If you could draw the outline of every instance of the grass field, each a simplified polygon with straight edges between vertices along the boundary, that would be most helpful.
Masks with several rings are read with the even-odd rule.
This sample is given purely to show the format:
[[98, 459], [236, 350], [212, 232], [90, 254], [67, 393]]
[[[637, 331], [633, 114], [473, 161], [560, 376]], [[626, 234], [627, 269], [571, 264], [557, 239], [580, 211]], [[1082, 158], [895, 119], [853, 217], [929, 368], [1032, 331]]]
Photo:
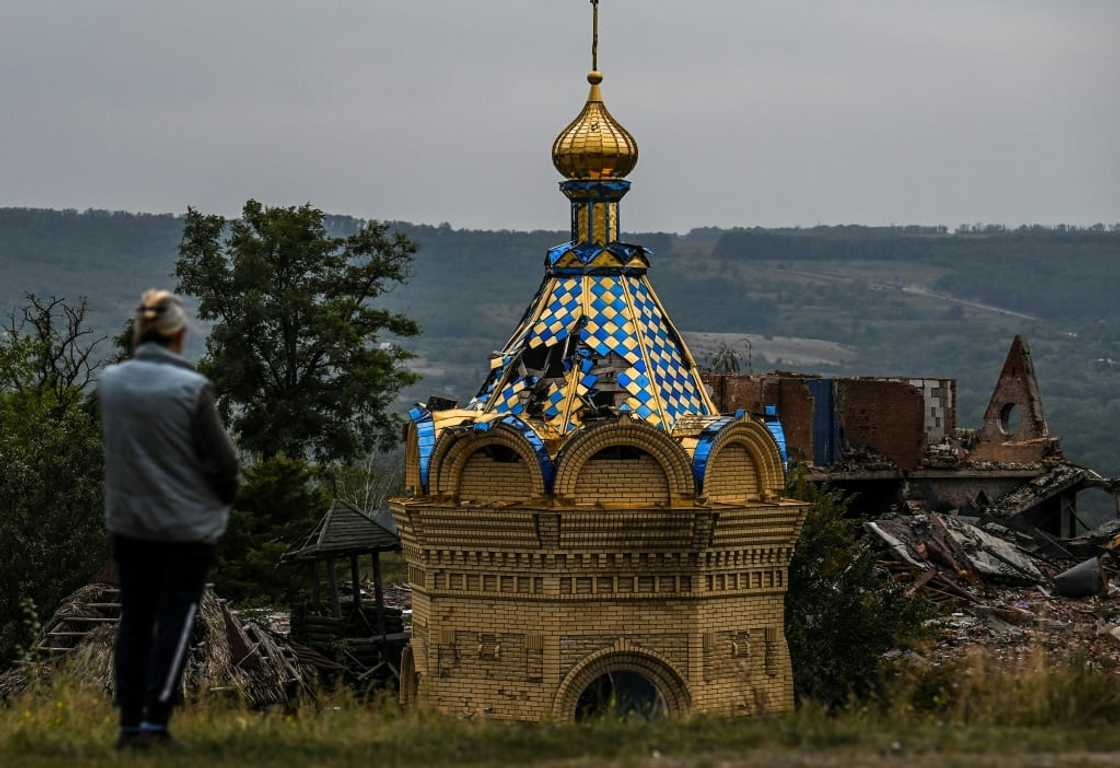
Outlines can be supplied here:
[[110, 748], [115, 734], [115, 714], [102, 692], [70, 683], [41, 689], [0, 708], [0, 766], [192, 765], [309, 767], [320, 766], [706, 766], [1078, 766], [1120, 764], [1120, 730], [1114, 727], [1117, 710], [1116, 678], [1112, 674], [1082, 667], [1034, 668], [1013, 673], [997, 670], [984, 682], [966, 680], [933, 712], [918, 713], [911, 703], [944, 693], [930, 690], [928, 679], [898, 698], [906, 705], [858, 708], [830, 717], [811, 705], [785, 716], [747, 720], [702, 718], [654, 723], [605, 719], [586, 724], [517, 724], [482, 722], [423, 713], [401, 714], [390, 701], [364, 705], [345, 695], [332, 694], [292, 712], [253, 713], [222, 701], [197, 702], [178, 715], [173, 730], [190, 746], [189, 752], [119, 755]]

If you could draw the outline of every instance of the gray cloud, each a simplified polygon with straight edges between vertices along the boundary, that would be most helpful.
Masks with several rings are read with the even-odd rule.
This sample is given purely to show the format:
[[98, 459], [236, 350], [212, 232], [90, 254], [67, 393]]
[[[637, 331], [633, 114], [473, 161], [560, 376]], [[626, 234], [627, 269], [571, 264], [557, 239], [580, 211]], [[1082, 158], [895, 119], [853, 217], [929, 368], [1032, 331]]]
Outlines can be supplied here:
[[[188, 205], [231, 213], [250, 195], [275, 204], [311, 201], [334, 212], [472, 227], [563, 228], [567, 214], [547, 155], [552, 138], [581, 107], [589, 58], [589, 9], [583, 0], [303, 0], [192, 0], [1, 0], [0, 5], [0, 205], [181, 211]], [[1120, 45], [1120, 4], [1113, 2], [884, 1], [806, 2], [603, 0], [602, 70], [609, 109], [638, 137], [643, 154], [625, 210], [627, 228], [681, 230], [704, 225], [848, 223], [1075, 222], [1120, 221]]]

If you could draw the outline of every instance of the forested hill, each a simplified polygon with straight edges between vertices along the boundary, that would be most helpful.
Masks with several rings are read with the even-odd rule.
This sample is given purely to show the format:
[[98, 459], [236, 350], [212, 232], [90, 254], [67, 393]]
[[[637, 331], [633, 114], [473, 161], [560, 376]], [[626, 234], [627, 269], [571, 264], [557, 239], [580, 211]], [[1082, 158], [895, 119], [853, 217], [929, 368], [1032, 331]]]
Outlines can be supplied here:
[[[1053, 432], [1064, 435], [1068, 453], [1109, 472], [1120, 473], [1120, 450], [1114, 441], [1120, 419], [1120, 227], [1007, 229], [981, 226], [963, 228], [846, 226], [797, 229], [697, 229], [687, 235], [626, 233], [626, 239], [653, 248], [651, 278], [677, 325], [687, 333], [699, 358], [721, 340], [745, 349], [749, 337], [755, 368], [875, 375], [945, 375], [960, 380], [960, 424], [977, 422], [1014, 333], [1030, 337]], [[420, 320], [426, 334], [414, 344], [424, 382], [407, 395], [416, 399], [434, 391], [465, 398], [483, 377], [488, 353], [506, 339], [539, 284], [545, 249], [568, 238], [565, 231], [478, 231], [396, 223], [420, 248], [409, 284], [394, 291], [386, 300]], [[89, 298], [94, 321], [102, 332], [117, 331], [143, 288], [170, 285], [182, 219], [173, 215], [9, 209], [0, 209], [0, 307], [7, 311], [26, 293]], [[357, 219], [331, 216], [330, 226], [341, 233], [360, 225]]]
[[997, 226], [960, 228], [951, 234], [943, 227], [820, 227], [809, 229], [736, 229], [722, 234], [715, 250], [716, 258], [732, 260], [838, 262], [869, 261], [923, 264], [944, 268], [948, 271], [932, 286], [945, 292], [1028, 313], [1057, 318], [1089, 318], [1117, 311], [1114, 304], [1120, 292], [1120, 269], [1116, 268], [1120, 247], [1120, 224], [1110, 229], [1099, 223], [1091, 228], [1024, 226], [1013, 230]]

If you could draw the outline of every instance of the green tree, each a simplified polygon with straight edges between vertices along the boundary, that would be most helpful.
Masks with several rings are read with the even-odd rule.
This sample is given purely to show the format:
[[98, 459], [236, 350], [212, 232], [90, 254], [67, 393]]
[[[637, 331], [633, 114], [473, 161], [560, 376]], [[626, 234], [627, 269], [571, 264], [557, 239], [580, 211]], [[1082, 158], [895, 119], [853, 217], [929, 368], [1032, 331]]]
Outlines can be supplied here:
[[883, 694], [884, 679], [884, 653], [905, 646], [922, 636], [924, 621], [933, 615], [931, 605], [921, 597], [910, 598], [877, 571], [875, 552], [860, 537], [862, 522], [847, 516], [850, 499], [837, 490], [817, 488], [804, 482], [804, 472], [795, 473], [794, 496], [812, 502], [791, 562], [786, 603], [786, 633], [793, 663], [796, 693], [800, 699], [811, 699], [830, 709]]
[[200, 318], [213, 322], [201, 368], [214, 382], [220, 409], [243, 448], [265, 457], [311, 455], [322, 461], [345, 460], [398, 440], [398, 417], [388, 411], [401, 387], [418, 380], [402, 366], [411, 355], [390, 339], [418, 335], [418, 326], [407, 317], [376, 306], [373, 302], [393, 286], [406, 280], [415, 246], [405, 237], [374, 221], [347, 237], [328, 236], [322, 211], [309, 205], [272, 209], [250, 199], [237, 221], [188, 209], [176, 269], [180, 291], [198, 297]]
[[86, 582], [107, 561], [108, 553], [102, 523], [102, 451], [99, 425], [86, 391], [98, 367], [93, 360], [101, 340], [93, 337], [85, 326], [85, 301], [73, 306], [62, 300], [27, 296], [27, 304], [15, 313], [0, 335], [0, 479], [0, 662], [10, 660], [20, 637], [27, 601], [48, 614], [64, 596]]
[[217, 592], [232, 600], [275, 604], [286, 599], [299, 574], [279, 567], [280, 558], [292, 546], [301, 542], [327, 508], [327, 500], [306, 462], [280, 454], [270, 459], [262, 460], [246, 470], [244, 481], [233, 508], [227, 533], [218, 547], [218, 559], [213, 576]]

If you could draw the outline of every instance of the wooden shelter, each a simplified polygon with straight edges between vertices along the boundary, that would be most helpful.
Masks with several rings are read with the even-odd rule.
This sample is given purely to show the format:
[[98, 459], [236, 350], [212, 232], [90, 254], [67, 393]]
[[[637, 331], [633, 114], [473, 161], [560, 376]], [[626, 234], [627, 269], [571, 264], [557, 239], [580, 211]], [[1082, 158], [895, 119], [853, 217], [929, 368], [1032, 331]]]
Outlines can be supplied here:
[[[400, 652], [409, 637], [404, 631], [401, 611], [385, 606], [380, 558], [382, 552], [399, 551], [401, 547], [398, 535], [346, 501], [336, 500], [300, 545], [284, 555], [282, 564], [304, 567], [309, 584], [308, 599], [292, 607], [291, 634], [293, 639], [310, 646], [337, 652], [345, 666], [354, 667], [358, 679], [365, 680], [387, 665], [397, 678]], [[374, 596], [372, 604], [362, 600], [360, 560], [366, 556], [370, 558]], [[350, 600], [344, 603], [340, 596], [338, 566], [340, 561], [349, 564]]]

